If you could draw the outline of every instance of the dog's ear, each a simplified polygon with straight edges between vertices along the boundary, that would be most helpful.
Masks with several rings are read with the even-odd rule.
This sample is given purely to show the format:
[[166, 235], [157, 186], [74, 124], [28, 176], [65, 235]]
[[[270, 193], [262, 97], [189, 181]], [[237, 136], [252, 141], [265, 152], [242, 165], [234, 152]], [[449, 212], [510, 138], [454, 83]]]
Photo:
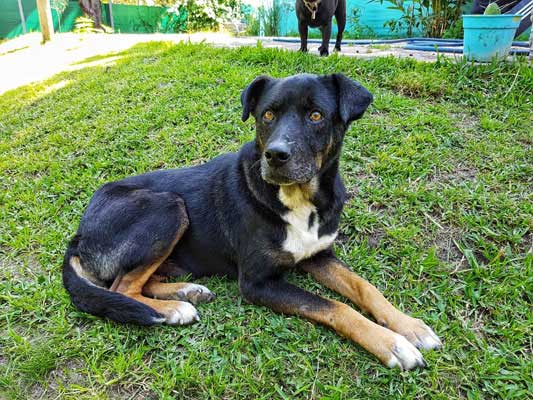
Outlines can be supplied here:
[[359, 83], [341, 74], [333, 74], [332, 76], [337, 88], [339, 113], [342, 120], [346, 125], [362, 117], [364, 113], [373, 100], [373, 97], [371, 93]]
[[243, 122], [247, 120], [250, 114], [254, 112], [255, 108], [260, 97], [267, 83], [273, 80], [273, 79], [267, 76], [258, 76], [245, 88], [241, 94], [241, 103], [243, 108], [242, 115], [242, 120]]

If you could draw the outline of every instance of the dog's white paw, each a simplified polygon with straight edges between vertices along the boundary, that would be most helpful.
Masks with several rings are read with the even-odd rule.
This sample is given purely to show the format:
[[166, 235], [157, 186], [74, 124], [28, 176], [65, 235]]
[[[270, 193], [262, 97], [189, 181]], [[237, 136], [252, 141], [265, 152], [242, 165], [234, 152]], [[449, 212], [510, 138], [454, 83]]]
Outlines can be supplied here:
[[395, 334], [395, 339], [391, 349], [391, 356], [386, 365], [391, 368], [398, 367], [403, 370], [410, 370], [417, 367], [426, 367], [426, 363], [422, 355], [407, 339], [400, 335]]
[[203, 302], [208, 302], [214, 299], [215, 295], [206, 287], [202, 285], [192, 283], [188, 283], [176, 293], [177, 297], [181, 300], [190, 302], [196, 304]]
[[166, 319], [166, 323], [170, 325], [187, 325], [196, 322], [200, 320], [199, 315], [195, 307], [189, 303], [185, 302], [178, 302], [179, 304], [175, 309], [168, 313]]
[[437, 349], [443, 346], [439, 338], [429, 326], [425, 324], [422, 320], [410, 317], [406, 315], [402, 315], [402, 318], [394, 324], [388, 327], [389, 328], [405, 337], [410, 342], [419, 349], [426, 350]]
[[418, 340], [414, 343], [417, 348], [425, 350], [437, 349], [442, 347], [442, 343], [438, 336], [434, 332], [431, 328], [421, 321], [422, 327], [418, 330], [414, 332], [417, 339]]

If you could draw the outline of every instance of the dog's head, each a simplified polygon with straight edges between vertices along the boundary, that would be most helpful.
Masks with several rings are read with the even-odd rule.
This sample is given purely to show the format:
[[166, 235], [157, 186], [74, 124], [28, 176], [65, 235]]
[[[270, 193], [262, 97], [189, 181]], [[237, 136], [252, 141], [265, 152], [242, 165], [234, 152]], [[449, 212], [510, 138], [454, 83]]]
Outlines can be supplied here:
[[272, 184], [283, 185], [308, 182], [338, 158], [345, 132], [351, 122], [360, 118], [372, 101], [372, 94], [358, 83], [340, 74], [321, 76], [303, 74], [281, 79], [275, 79], [265, 76], [258, 77], [242, 92], [241, 101], [243, 108], [242, 118], [245, 122], [251, 113], [256, 121], [256, 142], [261, 155], [261, 174], [264, 180]]

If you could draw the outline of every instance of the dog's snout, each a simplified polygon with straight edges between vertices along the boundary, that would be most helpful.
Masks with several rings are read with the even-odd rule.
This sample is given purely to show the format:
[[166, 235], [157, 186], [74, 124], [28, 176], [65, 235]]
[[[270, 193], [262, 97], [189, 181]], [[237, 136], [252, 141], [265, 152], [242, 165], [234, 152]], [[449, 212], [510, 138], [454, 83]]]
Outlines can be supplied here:
[[265, 151], [265, 157], [269, 165], [274, 166], [280, 166], [286, 163], [290, 159], [291, 155], [291, 150], [289, 146], [286, 142], [277, 141], [269, 145]]

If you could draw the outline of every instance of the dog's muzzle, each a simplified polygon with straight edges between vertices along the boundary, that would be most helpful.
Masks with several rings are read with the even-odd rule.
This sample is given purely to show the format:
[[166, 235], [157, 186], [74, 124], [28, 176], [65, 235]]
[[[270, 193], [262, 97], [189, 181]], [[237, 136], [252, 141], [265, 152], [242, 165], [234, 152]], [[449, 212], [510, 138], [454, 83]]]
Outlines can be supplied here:
[[305, 183], [310, 181], [318, 172], [317, 166], [312, 157], [308, 157], [298, 152], [294, 152], [287, 146], [274, 143], [274, 146], [268, 146], [265, 150], [261, 158], [261, 176], [268, 183], [280, 185], [285, 185], [297, 183]]

